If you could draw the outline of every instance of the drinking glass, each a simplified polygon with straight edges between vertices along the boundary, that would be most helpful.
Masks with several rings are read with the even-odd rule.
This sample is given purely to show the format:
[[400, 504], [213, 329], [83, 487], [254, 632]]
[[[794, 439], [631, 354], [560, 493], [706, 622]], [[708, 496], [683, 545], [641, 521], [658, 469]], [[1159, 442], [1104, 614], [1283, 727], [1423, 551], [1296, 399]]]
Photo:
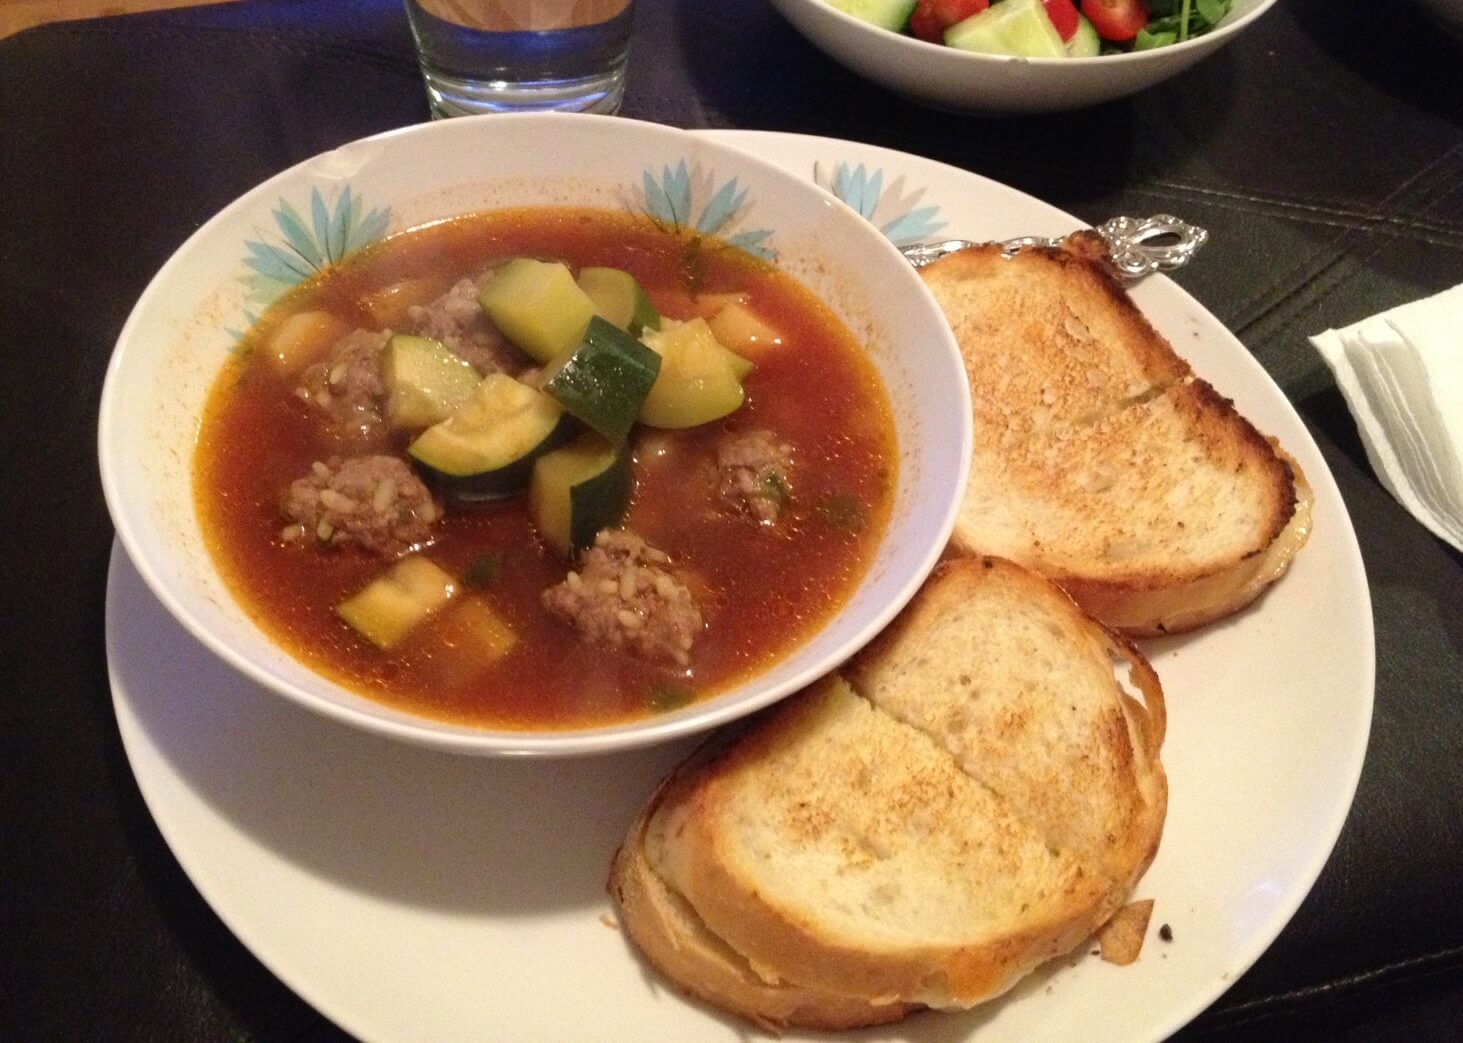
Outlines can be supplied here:
[[557, 110], [614, 114], [621, 104], [632, 19], [632, 0], [404, 0], [434, 118], [478, 113]]

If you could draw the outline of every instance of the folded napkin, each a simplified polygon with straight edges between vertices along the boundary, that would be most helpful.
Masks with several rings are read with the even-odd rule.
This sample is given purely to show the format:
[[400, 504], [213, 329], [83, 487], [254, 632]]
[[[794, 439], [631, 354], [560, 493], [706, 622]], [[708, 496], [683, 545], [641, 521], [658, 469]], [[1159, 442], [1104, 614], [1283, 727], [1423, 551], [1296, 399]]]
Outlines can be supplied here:
[[1332, 370], [1357, 424], [1369, 458], [1382, 483], [1429, 531], [1463, 551], [1463, 284], [1428, 298], [1406, 304], [1339, 330], [1328, 330], [1310, 339]]

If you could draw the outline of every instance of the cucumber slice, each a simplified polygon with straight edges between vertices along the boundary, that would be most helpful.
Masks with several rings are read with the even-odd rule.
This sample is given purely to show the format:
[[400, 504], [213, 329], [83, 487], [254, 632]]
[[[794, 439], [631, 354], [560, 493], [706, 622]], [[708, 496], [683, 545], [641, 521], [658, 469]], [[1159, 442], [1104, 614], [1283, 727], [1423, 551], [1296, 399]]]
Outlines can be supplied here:
[[597, 314], [615, 326], [626, 331], [633, 337], [639, 337], [644, 330], [660, 328], [660, 316], [648, 296], [633, 275], [623, 270], [606, 267], [586, 267], [580, 271], [577, 283], [594, 304]]
[[560, 553], [569, 556], [593, 543], [597, 533], [603, 529], [617, 527], [623, 518], [633, 489], [629, 449], [623, 445], [615, 445], [590, 431], [564, 447], [543, 455], [535, 462], [529, 492], [530, 514], [544, 539]]
[[646, 335], [642, 341], [662, 358], [660, 373], [640, 409], [640, 420], [651, 426], [663, 428], [685, 428], [703, 424], [727, 415], [739, 408], [744, 398], [740, 374], [750, 367], [750, 363], [718, 343], [705, 319], [696, 318], [670, 329]]
[[661, 357], [624, 331], [597, 315], [591, 321], [579, 346], [546, 369], [542, 388], [568, 412], [611, 441], [618, 443], [624, 440], [638, 416], [641, 406], [654, 383], [661, 365]]
[[959, 22], [945, 30], [944, 43], [953, 48], [980, 53], [1035, 58], [1067, 58], [1066, 47], [1040, 0], [1005, 0]]
[[917, 5], [917, 0], [828, 0], [829, 5], [858, 19], [888, 30], [898, 32], [903, 29]]
[[491, 374], [478, 383], [471, 396], [447, 419], [425, 430], [408, 448], [409, 454], [451, 501], [471, 503], [520, 494], [527, 486], [535, 457], [563, 443], [573, 434], [574, 423], [554, 400], [542, 392], [502, 374]]
[[388, 649], [396, 645], [429, 616], [455, 595], [458, 589], [453, 577], [425, 557], [412, 555], [397, 562], [390, 570], [373, 580], [359, 592], [337, 606], [336, 612], [346, 623], [379, 648]]
[[393, 425], [402, 428], [424, 428], [445, 420], [472, 395], [482, 377], [477, 370], [438, 341], [418, 336], [399, 334], [390, 339], [384, 352], [382, 376], [387, 395], [387, 415]]
[[558, 262], [546, 262], [528, 258], [517, 258], [501, 266], [479, 296], [479, 302], [487, 314], [509, 340], [540, 363], [547, 363], [577, 343], [595, 312], [594, 303], [575, 282], [567, 266]]
[[1079, 13], [1077, 27], [1071, 38], [1066, 41], [1065, 47], [1069, 56], [1078, 58], [1095, 57], [1101, 53], [1101, 39], [1091, 21]]

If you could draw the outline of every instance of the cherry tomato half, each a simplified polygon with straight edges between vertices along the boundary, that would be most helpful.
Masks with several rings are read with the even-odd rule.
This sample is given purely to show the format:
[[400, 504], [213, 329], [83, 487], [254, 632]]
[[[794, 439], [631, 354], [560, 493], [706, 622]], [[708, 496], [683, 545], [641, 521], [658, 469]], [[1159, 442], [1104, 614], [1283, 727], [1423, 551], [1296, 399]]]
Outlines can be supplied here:
[[943, 33], [948, 27], [988, 8], [990, 0], [919, 0], [909, 20], [910, 31], [918, 38], [935, 43], [943, 43]]
[[1078, 25], [1078, 12], [1072, 0], [1042, 0], [1046, 13], [1064, 42], [1069, 41], [1076, 32]]
[[1115, 42], [1126, 42], [1132, 40], [1140, 30], [1148, 24], [1149, 16], [1146, 0], [1081, 0], [1081, 12], [1091, 21], [1097, 32], [1104, 39]]

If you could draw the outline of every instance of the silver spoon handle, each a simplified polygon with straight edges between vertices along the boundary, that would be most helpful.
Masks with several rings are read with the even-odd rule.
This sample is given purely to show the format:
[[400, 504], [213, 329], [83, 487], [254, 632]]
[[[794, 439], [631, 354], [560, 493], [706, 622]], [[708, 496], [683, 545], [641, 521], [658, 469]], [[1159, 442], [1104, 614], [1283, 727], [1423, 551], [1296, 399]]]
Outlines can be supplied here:
[[[1113, 263], [1124, 278], [1137, 279], [1157, 271], [1174, 270], [1187, 264], [1208, 239], [1207, 231], [1170, 215], [1156, 215], [1140, 219], [1123, 216], [1110, 219], [1094, 230], [1107, 241]], [[953, 252], [981, 244], [967, 240], [949, 240], [943, 242], [902, 247], [901, 252], [914, 267], [920, 268]], [[1039, 237], [1029, 236], [1005, 240], [1000, 244], [1005, 255], [1010, 256], [1026, 247], [1059, 247], [1064, 240], [1060, 237]]]

